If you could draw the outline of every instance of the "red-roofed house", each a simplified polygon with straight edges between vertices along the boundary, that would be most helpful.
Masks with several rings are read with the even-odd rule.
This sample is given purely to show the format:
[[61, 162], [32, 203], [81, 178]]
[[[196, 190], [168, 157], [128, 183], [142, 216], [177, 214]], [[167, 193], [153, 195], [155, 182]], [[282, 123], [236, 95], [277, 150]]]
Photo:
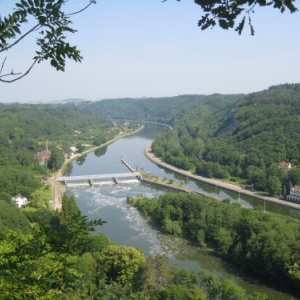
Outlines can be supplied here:
[[291, 170], [291, 167], [292, 169], [291, 163], [287, 162], [280, 162], [280, 168], [281, 168], [287, 171]]
[[51, 155], [51, 150], [48, 150], [48, 139], [46, 142], [46, 149], [42, 151], [37, 153], [37, 156], [39, 160], [41, 165], [43, 165], [45, 162], [46, 161], [50, 159]]

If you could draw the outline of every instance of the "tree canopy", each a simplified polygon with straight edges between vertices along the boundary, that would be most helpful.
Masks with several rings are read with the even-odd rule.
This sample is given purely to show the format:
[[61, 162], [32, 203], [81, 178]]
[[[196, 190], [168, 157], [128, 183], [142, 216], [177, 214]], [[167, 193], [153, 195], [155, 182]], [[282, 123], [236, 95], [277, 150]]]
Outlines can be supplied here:
[[[32, 34], [37, 33], [36, 45], [39, 46], [33, 57], [33, 61], [26, 71], [22, 73], [13, 69], [9, 72], [3, 72], [6, 61], [6, 57], [2, 60], [2, 65], [0, 69], [0, 82], [10, 83], [20, 79], [29, 73], [35, 64], [46, 60], [50, 60], [50, 64], [58, 71], [64, 71], [66, 58], [70, 58], [77, 62], [81, 61], [82, 57], [76, 46], [71, 46], [67, 40], [67, 34], [77, 32], [72, 26], [71, 17], [83, 11], [96, 1], [92, 0], [87, 0], [87, 5], [78, 11], [70, 13], [65, 13], [65, 4], [69, 1], [63, 0], [21, 0], [15, 4], [14, 12], [4, 17], [0, 17], [0, 53], [6, 52], [18, 45], [23, 39]], [[25, 23], [30, 23], [29, 29], [24, 32]]]
[[[58, 71], [64, 71], [65, 67], [66, 57], [80, 63], [82, 56], [76, 46], [71, 46], [67, 40], [67, 34], [76, 32], [72, 25], [72, 16], [86, 10], [91, 4], [95, 4], [96, 0], [86, 0], [86, 5], [77, 11], [69, 13], [65, 12], [65, 6], [68, 1], [64, 0], [21, 0], [15, 3], [15, 7], [12, 13], [5, 16], [0, 16], [0, 53], [4, 53], [19, 45], [24, 39], [33, 34], [37, 34], [36, 42], [37, 48], [33, 57], [33, 60], [25, 72], [15, 71], [12, 67], [11, 71], [6, 71], [5, 65], [7, 57], [3, 57], [0, 69], [0, 82], [10, 83], [20, 79], [27, 75], [36, 64], [49, 59], [51, 65]], [[270, 6], [283, 12], [287, 10], [292, 13], [298, 10], [295, 4], [296, 0], [273, 0], [269, 1], [263, 0], [236, 0], [222, 1], [216, 0], [212, 1], [204, 0], [195, 0], [196, 4], [200, 5], [204, 13], [198, 22], [198, 26], [203, 30], [213, 27], [217, 25], [224, 29], [235, 29], [240, 35], [243, 30], [245, 23], [248, 22], [251, 30], [251, 34], [254, 35], [254, 28], [252, 24], [251, 17], [257, 7], [263, 7]], [[25, 25], [27, 22], [29, 26]]]
[[[248, 21], [249, 26], [251, 31], [251, 35], [254, 35], [255, 31], [251, 20], [251, 14], [254, 14], [256, 7], [262, 7], [273, 6], [274, 9], [278, 9], [282, 13], [287, 10], [293, 13], [299, 10], [297, 8], [295, 5], [296, 0], [272, 0], [268, 1], [264, 0], [238, 0], [240, 1], [232, 0], [195, 0], [196, 4], [200, 5], [204, 13], [201, 18], [198, 22], [198, 26], [203, 30], [210, 28], [212, 28], [217, 25], [224, 29], [230, 29], [234, 28], [240, 35], [244, 28], [245, 23]], [[241, 20], [237, 21], [240, 16]], [[166, 2], [167, 0], [162, 1]], [[179, 2], [181, 1], [177, 0]]]
[[[263, 210], [242, 208], [240, 204], [229, 204], [225, 201], [219, 202], [209, 198], [185, 193], [168, 193], [154, 199], [128, 197], [127, 202], [138, 209], [142, 214], [164, 233], [185, 238], [200, 246], [208, 245], [214, 249], [215, 253], [229, 260], [243, 270], [248, 270], [275, 283], [300, 289], [299, 225], [299, 221], [290, 217], [270, 213], [266, 214]], [[208, 299], [220, 299], [212, 297]], [[245, 299], [243, 298], [230, 298], [234, 299]]]
[[[251, 31], [251, 35], [254, 35], [254, 28], [252, 24], [251, 17], [257, 7], [273, 6], [274, 9], [279, 9], [282, 13], [286, 10], [290, 11], [292, 14], [298, 10], [295, 5], [296, 0], [273, 0], [269, 1], [263, 0], [244, 0], [234, 1], [236, 0], [223, 1], [213, 0], [215, 1], [201, 0], [195, 0], [196, 4], [200, 5], [203, 10], [204, 14], [198, 22], [198, 26], [203, 30], [219, 25], [221, 28], [226, 29], [234, 28], [240, 35], [244, 28], [245, 22], [249, 21], [248, 22]], [[239, 16], [241, 19], [237, 26], [237, 20]]]
[[[300, 162], [299, 151], [300, 147], [298, 134], [300, 125], [298, 117], [299, 111], [300, 84], [286, 84], [277, 86], [272, 86], [267, 90], [243, 96], [236, 102], [216, 110], [212, 106], [210, 111], [204, 111], [204, 107], [195, 102], [197, 108], [187, 105], [181, 116], [176, 116], [176, 121], [173, 125], [173, 131], [165, 130], [157, 135], [153, 144], [152, 149], [156, 156], [161, 157], [164, 161], [182, 169], [194, 171], [199, 175], [211, 178], [230, 179], [234, 181], [238, 180], [243, 185], [253, 185], [255, 190], [267, 191], [271, 195], [288, 195], [291, 186], [300, 184], [300, 172], [297, 167]], [[284, 162], [291, 163], [292, 170], [284, 168]], [[173, 113], [173, 106], [169, 106], [169, 111]]]
[[[20, 105], [22, 104], [4, 105], [0, 104], [0, 190], [1, 194], [0, 200], [10, 200], [12, 196], [20, 194], [28, 199], [36, 207], [42, 206], [42, 198], [39, 189], [41, 188], [40, 181], [41, 176], [45, 175], [60, 168], [64, 161], [64, 157], [63, 153], [68, 153], [71, 146], [77, 143], [90, 145], [94, 144], [94, 139], [101, 136], [103, 140], [109, 140], [115, 137], [120, 130], [118, 126], [113, 126], [112, 122], [92, 113], [62, 106], [58, 107], [43, 105]], [[52, 150], [52, 157], [42, 165], [39, 154], [44, 152], [46, 139], [49, 141], [49, 150]]]

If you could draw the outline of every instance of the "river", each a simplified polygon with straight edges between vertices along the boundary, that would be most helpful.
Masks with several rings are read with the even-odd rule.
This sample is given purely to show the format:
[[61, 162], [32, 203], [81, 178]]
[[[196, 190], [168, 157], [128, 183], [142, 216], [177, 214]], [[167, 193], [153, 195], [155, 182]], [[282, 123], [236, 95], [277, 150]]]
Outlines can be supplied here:
[[[66, 193], [74, 195], [81, 212], [90, 219], [96, 219], [100, 218], [108, 222], [104, 226], [97, 228], [113, 241], [121, 245], [138, 247], [144, 251], [145, 255], [166, 254], [169, 258], [171, 263], [197, 272], [202, 267], [212, 273], [224, 278], [229, 278], [244, 288], [249, 293], [256, 291], [264, 292], [272, 299], [292, 299], [293, 296], [274, 287], [270, 287], [247, 274], [242, 274], [238, 269], [216, 257], [208, 254], [197, 248], [189, 245], [185, 240], [161, 234], [146, 223], [136, 210], [127, 206], [126, 197], [131, 196], [143, 195], [152, 198], [165, 193], [165, 191], [143, 185], [135, 180], [126, 180], [115, 186], [112, 181], [106, 182], [99, 186], [90, 187], [71, 186]], [[151, 143], [156, 133], [162, 130], [162, 126], [146, 125], [143, 130], [133, 135], [122, 138], [107, 146], [90, 153], [78, 159], [68, 166], [65, 175], [87, 175], [129, 172], [120, 160], [122, 156], [135, 168], [139, 169], [161, 178], [174, 179], [175, 182], [187, 185], [192, 188], [212, 194], [222, 198], [229, 198], [233, 201], [237, 201], [246, 206], [250, 207], [264, 205], [261, 200], [223, 190], [218, 187], [195, 181], [166, 170], [150, 162], [143, 153], [144, 148]], [[298, 215], [298, 210], [288, 208], [272, 203], [265, 203], [265, 210], [288, 215]]]

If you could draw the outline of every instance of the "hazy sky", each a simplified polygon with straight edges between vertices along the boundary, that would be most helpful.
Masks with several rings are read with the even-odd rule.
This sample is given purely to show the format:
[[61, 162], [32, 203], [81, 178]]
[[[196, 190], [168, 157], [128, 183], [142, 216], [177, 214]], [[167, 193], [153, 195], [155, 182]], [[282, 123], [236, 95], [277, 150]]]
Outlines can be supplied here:
[[[257, 8], [251, 19], [255, 28], [255, 36], [250, 35], [249, 29], [247, 25], [240, 37], [234, 30], [228, 31], [217, 28], [201, 31], [196, 25], [202, 14], [201, 8], [191, 0], [169, 0], [163, 4], [161, 0], [98, 0], [96, 5], [92, 5], [89, 9], [73, 17], [74, 27], [79, 31], [70, 37], [71, 44], [77, 45], [84, 58], [81, 64], [67, 61], [65, 72], [57, 72], [46, 62], [37, 65], [28, 76], [17, 82], [9, 84], [0, 83], [0, 102], [46, 102], [71, 98], [80, 98], [94, 100], [106, 98], [175, 96], [182, 94], [246, 93], [267, 89], [270, 85], [300, 82], [300, 12], [292, 15], [288, 12], [283, 14], [271, 8]], [[0, 55], [0, 63], [6, 57], [5, 71], [23, 71], [30, 63], [36, 49], [34, 38], [27, 38], [11, 51]], [[0, 11], [2, 17], [12, 10], [14, 0], [1, 0]], [[88, 0], [69, 0], [67, 12], [71, 12], [85, 5]]]

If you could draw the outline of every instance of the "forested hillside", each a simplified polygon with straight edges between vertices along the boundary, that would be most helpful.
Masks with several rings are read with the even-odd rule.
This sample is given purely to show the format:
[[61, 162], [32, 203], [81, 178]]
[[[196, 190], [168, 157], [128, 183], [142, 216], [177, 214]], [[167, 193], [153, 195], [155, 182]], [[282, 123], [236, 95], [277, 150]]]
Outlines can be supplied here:
[[95, 114], [80, 111], [82, 110], [42, 105], [26, 105], [17, 104], [15, 105], [5, 105], [0, 106], [0, 123], [1, 133], [0, 131], [1, 144], [7, 145], [13, 143], [13, 146], [30, 145], [30, 148], [37, 147], [37, 142], [43, 142], [47, 139], [60, 142], [66, 139], [68, 140], [70, 135], [74, 135], [74, 131], [77, 130], [83, 132], [87, 132], [99, 127], [108, 128], [112, 125], [109, 121], [102, 118]]
[[[198, 273], [169, 266], [168, 257], [161, 255], [145, 257], [139, 249], [116, 245], [101, 234], [88, 234], [97, 225], [104, 225], [102, 220], [89, 221], [80, 213], [73, 197], [63, 196], [61, 212], [55, 212], [44, 208], [28, 210], [16, 209], [11, 200], [11, 196], [17, 193], [30, 197], [40, 186], [39, 177], [47, 171], [47, 166], [40, 166], [34, 154], [44, 149], [47, 138], [51, 150], [61, 152], [72, 144], [90, 143], [96, 145], [114, 136], [121, 129], [99, 115], [101, 101], [93, 104], [82, 104], [85, 109], [89, 106], [90, 112], [64, 105], [51, 106], [35, 105], [0, 105], [0, 245], [0, 294], [6, 299], [172, 299], [268, 299], [266, 295], [255, 292], [250, 295], [230, 280], [223, 280], [202, 270]], [[167, 194], [156, 201], [144, 199], [137, 203], [142, 212], [153, 220], [165, 232], [190, 239], [201, 246], [212, 242], [217, 253], [234, 261], [243, 268], [259, 273], [262, 277], [269, 278], [284, 285], [299, 288], [299, 247], [298, 220], [280, 217], [258, 211], [250, 212], [238, 206], [189, 195]], [[263, 121], [264, 109], [256, 110], [249, 114], [246, 110], [270, 104], [261, 104], [259, 95], [254, 94], [249, 96], [237, 95], [185, 96], [171, 98], [165, 101], [154, 99], [126, 100], [124, 106], [117, 99], [114, 109], [124, 119], [134, 119], [136, 113], [141, 120], [145, 120], [167, 123], [174, 126], [174, 130], [165, 130], [156, 137], [153, 150], [171, 163], [200, 172], [204, 166], [210, 166], [215, 173], [208, 176], [231, 176], [230, 168], [242, 170], [239, 176], [246, 176], [243, 170], [249, 148], [242, 146], [247, 139], [238, 140], [237, 136], [243, 131], [254, 127], [250, 120]], [[263, 166], [249, 165], [251, 170], [255, 167], [262, 172], [279, 172], [278, 178], [293, 182], [297, 180], [297, 171], [281, 172], [278, 168], [278, 163], [268, 165], [265, 159]], [[280, 88], [292, 104], [298, 93], [297, 86], [270, 87], [271, 94]], [[279, 106], [292, 117], [296, 116], [293, 103], [287, 110], [287, 105], [272, 103], [274, 119], [280, 119], [275, 107]], [[113, 115], [113, 106], [102, 114]], [[113, 99], [102, 103], [112, 105]], [[221, 163], [217, 160], [221, 157], [225, 160]], [[259, 149], [255, 144], [252, 151]], [[262, 156], [258, 161], [266, 158]]]
[[45, 105], [24, 105], [17, 104], [13, 105], [0, 105], [0, 192], [13, 196], [19, 193], [28, 198], [40, 185], [39, 180], [41, 175], [47, 174], [50, 170], [46, 166], [41, 166], [36, 156], [37, 152], [45, 150], [46, 144], [46, 140], [49, 140], [49, 149], [53, 151], [52, 155], [55, 160], [55, 166], [49, 163], [49, 167], [57, 169], [64, 162], [63, 151], [68, 151], [70, 146], [85, 142], [96, 143], [100, 139], [104, 141], [114, 136], [115, 132], [111, 122], [92, 113], [71, 108], [59, 107], [49, 107]]
[[[201, 95], [185, 95], [168, 98], [118, 99], [111, 99], [94, 102], [86, 101], [75, 103], [68, 103], [64, 106], [75, 106], [81, 109], [92, 111], [107, 118], [150, 121], [169, 124], [174, 128], [171, 132], [167, 130], [157, 135], [153, 145], [153, 152], [165, 161], [180, 168], [193, 171], [200, 175], [241, 182], [244, 185], [250, 186], [257, 190], [267, 191], [271, 195], [280, 194], [284, 196], [289, 193], [291, 187], [300, 183], [300, 169], [295, 168], [300, 162], [300, 147], [299, 143], [300, 125], [299, 113], [300, 107], [300, 84], [284, 84], [276, 86], [272, 86], [267, 90], [246, 95], [225, 95], [215, 94], [207, 96]], [[279, 165], [284, 162], [291, 163], [294, 168], [289, 172]]]
[[[300, 183], [300, 171], [297, 167], [300, 161], [300, 120], [299, 116], [300, 106], [300, 84], [284, 84], [286, 85], [273, 86], [264, 91], [247, 95], [238, 100], [222, 117], [218, 114], [197, 121], [193, 117], [193, 111], [186, 112], [185, 117], [180, 119], [171, 133], [166, 131], [157, 136], [153, 145], [153, 151], [166, 161], [185, 169], [190, 169], [201, 175], [208, 177], [225, 178], [235, 180], [239, 178], [246, 180], [247, 184], [253, 184], [256, 190], [266, 190], [272, 195], [281, 193], [287, 194], [291, 186]], [[295, 167], [289, 172], [284, 168], [279, 167], [281, 162], [289, 162]]]
[[179, 120], [185, 118], [188, 113], [193, 112], [193, 118], [198, 119], [211, 115], [213, 113], [224, 109], [236, 102], [242, 95], [228, 95], [214, 94], [209, 96], [201, 95], [184, 95], [173, 97], [151, 98], [134, 99], [130, 98], [118, 99], [110, 99], [93, 102], [68, 103], [67, 106], [75, 106], [79, 108], [95, 112], [102, 116], [109, 118], [116, 119], [139, 120], [143, 120], [169, 124], [172, 126]]

